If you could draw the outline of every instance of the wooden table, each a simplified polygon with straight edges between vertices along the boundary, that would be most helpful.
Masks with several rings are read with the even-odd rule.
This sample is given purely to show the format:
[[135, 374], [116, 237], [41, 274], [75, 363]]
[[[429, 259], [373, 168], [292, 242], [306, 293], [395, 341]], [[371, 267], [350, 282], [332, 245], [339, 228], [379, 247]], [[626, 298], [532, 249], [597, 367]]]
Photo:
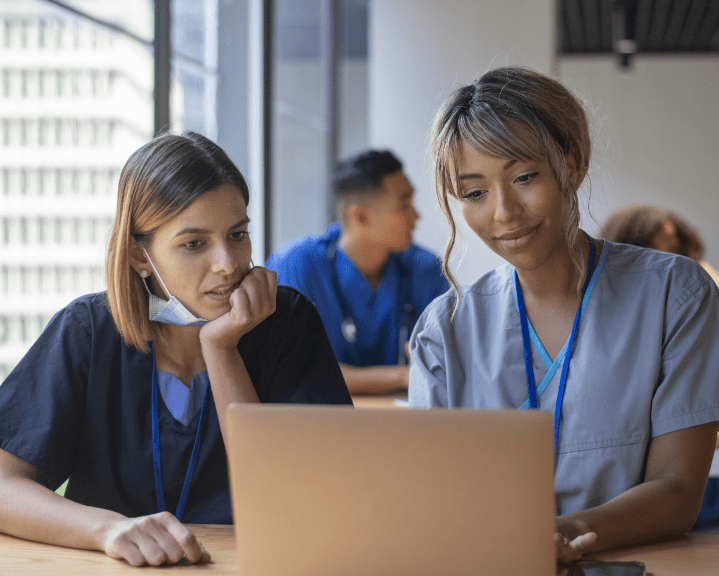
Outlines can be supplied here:
[[690, 534], [680, 539], [669, 542], [615, 550], [589, 556], [585, 559], [612, 561], [643, 561], [646, 567], [647, 574], [653, 576], [671, 576], [680, 575], [703, 576], [716, 576], [719, 572], [719, 534]]
[[59, 576], [101, 575], [120, 576], [128, 575], [141, 576], [148, 574], [200, 574], [223, 575], [231, 574], [237, 576], [238, 572], [234, 534], [231, 526], [223, 525], [196, 525], [190, 527], [212, 556], [212, 563], [203, 565], [192, 565], [184, 563], [173, 566], [135, 568], [123, 561], [113, 559], [100, 552], [70, 549], [25, 541], [0, 533], [0, 573], [4, 576], [36, 575]]
[[394, 392], [394, 393], [374, 395], [356, 394], [351, 397], [356, 408], [406, 408], [407, 394], [406, 392]]
[[[88, 574], [114, 576], [156, 574], [182, 574], [237, 575], [237, 563], [232, 526], [197, 525], [191, 527], [212, 557], [212, 563], [203, 565], [180, 564], [175, 566], [134, 568], [123, 561], [112, 559], [99, 552], [69, 549], [30, 542], [0, 534], [0, 573], [7, 576], [27, 575], [76, 576]], [[705, 535], [693, 534], [672, 542], [618, 550], [595, 555], [592, 559], [611, 560], [640, 560], [646, 563], [647, 572], [653, 576], [676, 576], [681, 575], [706, 576], [719, 574], [719, 534]]]

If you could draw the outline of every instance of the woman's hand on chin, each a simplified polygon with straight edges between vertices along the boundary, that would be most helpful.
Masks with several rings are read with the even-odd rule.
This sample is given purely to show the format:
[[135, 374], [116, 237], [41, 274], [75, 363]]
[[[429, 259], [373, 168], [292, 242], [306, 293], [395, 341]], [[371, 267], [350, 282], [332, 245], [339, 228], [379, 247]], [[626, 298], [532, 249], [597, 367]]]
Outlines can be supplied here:
[[231, 349], [236, 347], [240, 338], [274, 312], [276, 307], [277, 277], [276, 273], [263, 267], [253, 267], [231, 295], [229, 300], [231, 308], [228, 312], [203, 326], [200, 331], [200, 340], [203, 347], [211, 347], [221, 349]]

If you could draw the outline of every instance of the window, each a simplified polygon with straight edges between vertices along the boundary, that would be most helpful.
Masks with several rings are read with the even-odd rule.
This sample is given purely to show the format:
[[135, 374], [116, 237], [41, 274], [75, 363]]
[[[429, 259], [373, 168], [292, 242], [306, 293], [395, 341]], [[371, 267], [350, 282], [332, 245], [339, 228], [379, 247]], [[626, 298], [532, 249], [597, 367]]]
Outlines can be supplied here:
[[[0, 238], [0, 317], [7, 320], [4, 340], [0, 339], [0, 377], [5, 377], [48, 319], [40, 304], [51, 300], [59, 308], [80, 294], [103, 289], [104, 247], [113, 219], [119, 174], [129, 154], [153, 137], [160, 118], [168, 117], [172, 132], [193, 129], [219, 142], [252, 183], [253, 237], [266, 253], [290, 238], [323, 230], [333, 214], [326, 181], [336, 160], [366, 146], [367, 53], [367, 0], [264, 0], [260, 3], [274, 16], [270, 26], [250, 28], [250, 2], [211, 0], [63, 0], [78, 13], [44, 0], [9, 2], [0, 13], [0, 47], [15, 54], [0, 63], [0, 148], [27, 147], [24, 154], [0, 152], [0, 195], [13, 212], [2, 213]], [[263, 86], [262, 72], [250, 66], [250, 36], [256, 32], [271, 50], [272, 87], [260, 95], [271, 107], [271, 120], [259, 128], [272, 150], [268, 155], [265, 144], [249, 137], [251, 119], [248, 86]], [[154, 52], [155, 15], [170, 4], [171, 50]], [[155, 63], [159, 70], [170, 70], [169, 99], [154, 86]], [[25, 298], [27, 289], [44, 293], [44, 298]], [[20, 243], [25, 243], [22, 268], [16, 258]], [[264, 195], [273, 210], [263, 213]], [[23, 110], [23, 118], [9, 114], [9, 110]], [[54, 262], [47, 259], [56, 253], [64, 257]], [[29, 147], [42, 147], [35, 155]], [[261, 156], [263, 163], [249, 162]]]
[[212, 139], [217, 141], [216, 91], [218, 74], [217, 69], [217, 17], [218, 9], [217, 0], [172, 0], [171, 6], [172, 30], [171, 34], [172, 46], [172, 73], [170, 103], [171, 119], [173, 131], [192, 130], [203, 134]]
[[273, 128], [272, 227], [271, 250], [294, 238], [312, 233], [321, 233], [334, 217], [333, 201], [329, 188], [330, 175], [337, 160], [367, 147], [367, 0], [314, 0], [299, 3], [289, 0], [275, 0], [274, 85], [272, 122]]
[[[0, 146], [11, 148], [12, 154], [0, 153], [0, 191], [4, 208], [0, 220], [0, 375], [3, 379], [37, 337], [48, 320], [47, 302], [56, 303], [58, 309], [79, 295], [103, 289], [103, 248], [115, 210], [115, 198], [118, 175], [129, 154], [152, 136], [153, 64], [152, 52], [146, 46], [58, 6], [39, 0], [8, 3], [0, 14], [0, 45], [18, 53], [0, 62]], [[153, 30], [152, 0], [134, 0], [128, 3], [113, 0], [75, 1], [77, 9], [93, 8], [101, 14], [116, 14], [118, 23], [140, 27], [149, 39]], [[131, 126], [121, 141], [113, 141], [111, 126], [118, 121]], [[34, 155], [30, 148], [42, 145], [41, 154]], [[128, 80], [121, 87], [113, 79], [120, 77]], [[27, 148], [24, 154], [14, 153], [18, 145]], [[10, 113], [22, 109], [22, 118]], [[55, 262], [48, 259], [56, 255], [62, 256]]]

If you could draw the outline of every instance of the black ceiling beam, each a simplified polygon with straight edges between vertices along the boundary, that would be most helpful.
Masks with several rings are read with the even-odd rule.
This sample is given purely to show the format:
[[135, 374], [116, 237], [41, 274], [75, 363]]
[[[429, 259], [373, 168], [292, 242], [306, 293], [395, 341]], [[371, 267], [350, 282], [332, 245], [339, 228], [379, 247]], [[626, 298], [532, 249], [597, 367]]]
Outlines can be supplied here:
[[669, 15], [671, 0], [656, 0], [654, 8], [652, 12], [651, 24], [645, 49], [648, 51], [660, 51], [662, 48], [662, 42], [664, 38], [668, 16]]
[[688, 13], [691, 0], [673, 0], [668, 17], [668, 23], [662, 43], [662, 50], [675, 51]]
[[561, 0], [558, 12], [558, 30], [560, 53], [584, 53], [588, 54], [609, 53], [631, 54], [635, 53], [659, 54], [692, 53], [719, 53], [719, 0]]
[[597, 52], [601, 50], [600, 20], [599, 13], [599, 8], [597, 4], [597, 0], [585, 0], [584, 6], [585, 34], [587, 50], [591, 52]]
[[601, 47], [603, 52], [613, 52], [612, 43], [612, 10], [613, 0], [601, 0]]
[[708, 0], [694, 0], [691, 4], [691, 6], [681, 34], [676, 46], [677, 50], [688, 51], [694, 47], [695, 40], [702, 22]]
[[580, 3], [574, 0], [564, 1], [564, 6], [567, 25], [567, 37], [570, 50], [576, 52], [586, 52], [587, 48], [585, 40], [584, 26]]
[[716, 33], [719, 26], [719, 2], [713, 1], [708, 6], [704, 16], [702, 25], [699, 30], [696, 37], [695, 44], [696, 47], [708, 49], [709, 42]]

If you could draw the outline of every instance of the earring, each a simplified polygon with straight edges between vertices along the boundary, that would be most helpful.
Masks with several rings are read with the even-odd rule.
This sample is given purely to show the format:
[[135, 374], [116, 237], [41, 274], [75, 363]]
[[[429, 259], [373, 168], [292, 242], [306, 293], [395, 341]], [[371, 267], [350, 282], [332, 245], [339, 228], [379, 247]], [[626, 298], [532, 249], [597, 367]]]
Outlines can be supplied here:
[[150, 275], [148, 271], [143, 269], [143, 270], [140, 271], [140, 274], [141, 278], [146, 279]]

